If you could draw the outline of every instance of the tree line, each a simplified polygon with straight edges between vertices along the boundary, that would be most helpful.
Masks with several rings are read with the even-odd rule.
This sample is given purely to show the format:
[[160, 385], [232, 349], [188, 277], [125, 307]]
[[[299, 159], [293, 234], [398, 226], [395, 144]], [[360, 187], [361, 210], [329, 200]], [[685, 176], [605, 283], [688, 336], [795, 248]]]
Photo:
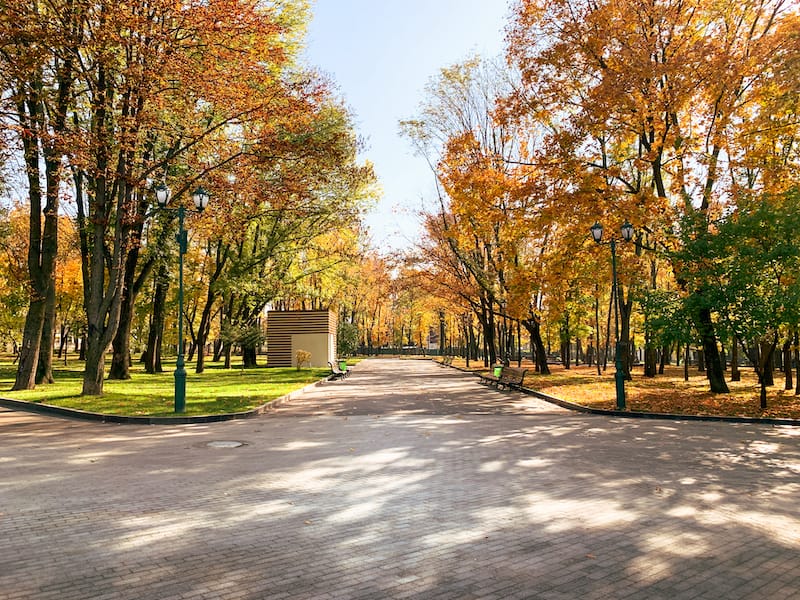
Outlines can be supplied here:
[[[798, 104], [800, 41], [797, 4], [783, 0], [765, 2], [522, 0], [512, 1], [504, 61], [473, 57], [442, 69], [430, 82], [416, 114], [400, 123], [401, 131], [430, 166], [436, 191], [422, 214], [425, 235], [415, 250], [390, 259], [368, 249], [360, 217], [376, 194], [371, 166], [357, 162], [359, 143], [348, 113], [325, 78], [297, 60], [308, 12], [305, 2], [135, 0], [131, 2], [36, 0], [25, 3], [0, 2], [0, 66], [4, 195], [20, 201], [6, 208], [0, 235], [1, 335], [18, 340], [17, 389], [52, 379], [53, 340], [72, 331], [85, 338], [84, 394], [101, 394], [104, 376], [127, 378], [134, 348], [150, 373], [160, 369], [162, 348], [176, 345], [174, 319], [185, 319], [195, 370], [203, 371], [208, 352], [230, 364], [231, 348], [240, 347], [246, 364], [254, 364], [263, 308], [338, 308], [349, 348], [424, 347], [432, 337], [486, 363], [509, 361], [526, 337], [538, 369], [546, 373], [551, 336], [565, 361], [572, 344], [586, 350], [596, 363], [618, 336], [629, 376], [635, 343], [644, 350], [644, 375], [655, 377], [666, 356], [694, 346], [703, 359], [711, 391], [723, 394], [743, 357], [756, 368], [764, 404], [776, 352], [798, 365]], [[172, 190], [172, 206], [184, 203], [199, 184], [213, 193], [207, 211], [189, 216], [184, 315], [176, 314], [176, 216], [154, 208], [153, 190], [163, 184]], [[618, 286], [612, 285], [610, 248], [594, 242], [589, 232], [595, 222], [603, 226], [603, 244], [614, 236]], [[625, 222], [634, 228], [630, 242], [620, 236]]]
[[[541, 331], [544, 323], [556, 326], [563, 345], [580, 338], [600, 350], [600, 331], [612, 338], [611, 316], [616, 314], [628, 377], [635, 329], [644, 345], [644, 374], [656, 376], [658, 356], [669, 356], [675, 347], [696, 346], [703, 356], [711, 392], [727, 393], [726, 360], [736, 368], [743, 353], [760, 377], [762, 407], [777, 347], [797, 358], [800, 298], [797, 225], [800, 214], [800, 183], [798, 176], [800, 29], [797, 4], [781, 0], [746, 2], [606, 0], [518, 0], [512, 3], [504, 61], [472, 58], [443, 69], [428, 85], [416, 115], [401, 123], [402, 130], [435, 175], [437, 197], [425, 214], [425, 238], [412, 261], [425, 288], [481, 331], [489, 361], [508, 360], [509, 321], [526, 327], [539, 370], [548, 372]], [[612, 287], [610, 248], [595, 243], [589, 233], [594, 222], [604, 226], [604, 243], [614, 237], [619, 286]], [[624, 223], [634, 227], [629, 243], [620, 234]]]
[[[51, 380], [57, 315], [66, 287], [57, 281], [66, 264], [82, 310], [77, 320], [85, 343], [84, 394], [101, 395], [106, 371], [114, 378], [129, 378], [133, 329], [146, 320], [148, 330], [143, 356], [148, 371], [158, 370], [169, 318], [187, 319], [198, 372], [202, 371], [212, 325], [218, 333], [220, 354], [229, 357], [234, 343], [248, 351], [258, 344], [257, 321], [266, 304], [282, 298], [326, 304], [336, 301], [336, 267], [362, 251], [361, 216], [375, 193], [373, 168], [356, 160], [360, 145], [348, 113], [327, 79], [298, 60], [309, 12], [305, 1], [209, 0], [200, 1], [140, 0], [122, 3], [103, 0], [34, 0], [0, 3], [0, 71], [4, 194], [19, 201], [7, 210], [19, 227], [2, 232], [3, 250], [15, 259], [2, 274], [4, 301], [24, 316], [14, 389], [26, 389]], [[212, 199], [204, 214], [188, 216], [187, 303], [183, 316], [169, 317], [174, 295], [175, 211], [154, 209], [154, 189], [161, 184], [172, 189], [171, 208], [185, 203], [198, 184], [211, 191]], [[27, 224], [19, 221], [24, 206]], [[111, 366], [104, 364], [111, 349]]]

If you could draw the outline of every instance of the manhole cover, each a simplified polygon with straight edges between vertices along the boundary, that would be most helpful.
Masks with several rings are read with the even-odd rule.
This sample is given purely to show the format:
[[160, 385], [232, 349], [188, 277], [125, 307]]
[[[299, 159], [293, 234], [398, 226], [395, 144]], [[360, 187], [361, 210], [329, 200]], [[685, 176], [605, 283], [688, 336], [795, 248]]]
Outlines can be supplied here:
[[214, 441], [207, 443], [207, 447], [218, 448], [236, 448], [245, 445], [244, 442], [236, 441]]

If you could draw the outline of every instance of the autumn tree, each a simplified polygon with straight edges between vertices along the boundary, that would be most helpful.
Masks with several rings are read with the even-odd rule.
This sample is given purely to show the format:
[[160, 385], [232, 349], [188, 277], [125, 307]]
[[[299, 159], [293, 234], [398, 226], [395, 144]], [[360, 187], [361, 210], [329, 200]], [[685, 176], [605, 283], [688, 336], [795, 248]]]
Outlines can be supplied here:
[[4, 345], [11, 344], [15, 355], [18, 355], [29, 297], [27, 283], [27, 266], [26, 262], [28, 238], [28, 211], [24, 206], [16, 205], [8, 208], [0, 208], [0, 279], [0, 303], [4, 309], [0, 313], [0, 339]]
[[392, 270], [393, 261], [374, 252], [364, 249], [359, 254], [357, 259], [342, 265], [337, 270], [340, 277], [340, 283], [336, 300], [340, 310], [340, 321], [345, 314], [359, 327], [359, 344], [367, 354], [391, 341], [387, 320], [391, 314]]
[[37, 367], [41, 360], [40, 380], [52, 381], [51, 369], [54, 314], [55, 310], [55, 267], [58, 248], [58, 217], [63, 164], [67, 153], [66, 138], [67, 123], [79, 66], [74, 51], [83, 38], [83, 7], [72, 0], [43, 0], [26, 3], [5, 3], [0, 14], [0, 81], [4, 117], [2, 124], [5, 136], [13, 136], [21, 148], [29, 208], [27, 271], [29, 303], [20, 351], [18, 369], [13, 389], [32, 389], [36, 383]]
[[[213, 305], [217, 298], [221, 299], [224, 322], [229, 329], [253, 329], [268, 302], [281, 298], [329, 304], [331, 299], [321, 282], [327, 273], [351, 258], [352, 242], [357, 238], [361, 214], [373, 193], [374, 174], [370, 165], [357, 163], [358, 144], [346, 111], [323, 93], [294, 103], [293, 111], [266, 125], [251, 158], [256, 162], [241, 170], [227, 192], [236, 227], [226, 223], [211, 240], [210, 254], [215, 260], [199, 327], [197, 346], [201, 352], [207, 338]], [[255, 347], [248, 344], [246, 366], [255, 365]], [[202, 354], [198, 354], [198, 370], [202, 370]]]
[[[671, 245], [670, 231], [678, 215], [696, 213], [704, 219], [706, 236], [714, 234], [711, 224], [729, 204], [734, 183], [731, 168], [743, 160], [747, 152], [743, 137], [752, 133], [747, 125], [749, 113], [777, 79], [772, 77], [787, 39], [780, 33], [796, 17], [789, 4], [780, 0], [757, 4], [720, 5], [702, 0], [689, 2], [622, 0], [588, 3], [581, 0], [517, 1], [509, 34], [508, 59], [522, 74], [522, 83], [509, 98], [506, 109], [535, 125], [548, 124], [546, 151], [538, 159], [572, 183], [572, 197], [585, 214], [612, 221], [628, 219], [641, 231], [647, 231], [659, 242]], [[705, 290], [686, 281], [698, 299], [693, 319], [702, 339], [712, 392], [727, 391], [717, 343], [714, 316], [701, 297]]]
[[[67, 345], [71, 337], [78, 339], [82, 338], [85, 332], [85, 314], [83, 310], [83, 284], [81, 268], [81, 258], [77, 232], [74, 220], [62, 214], [59, 219], [59, 232], [60, 248], [56, 265], [55, 288], [56, 304], [55, 311], [56, 321], [54, 329], [58, 333], [59, 342], [57, 357], [61, 358], [66, 356]], [[40, 369], [45, 366], [40, 360]]]
[[767, 409], [766, 386], [772, 384], [772, 374], [775, 352], [780, 338], [797, 329], [800, 324], [800, 279], [797, 272], [800, 267], [800, 242], [796, 235], [800, 222], [800, 204], [797, 189], [776, 197], [762, 196], [740, 200], [736, 210], [717, 223], [718, 231], [710, 244], [704, 244], [702, 240], [692, 240], [701, 246], [696, 250], [705, 254], [705, 269], [694, 276], [703, 278], [710, 297], [715, 300], [714, 309], [721, 314], [725, 324], [732, 331], [734, 342], [738, 341], [756, 372], [760, 386], [760, 408]]
[[[468, 303], [482, 327], [488, 362], [497, 361], [498, 349], [503, 356], [509, 352], [498, 347], [500, 337], [508, 341], [505, 327], [508, 317], [518, 320], [529, 316], [524, 312], [531, 303], [523, 302], [524, 308], [509, 302], [509, 285], [513, 271], [520, 266], [521, 245], [529, 232], [531, 218], [536, 209], [536, 201], [527, 186], [527, 174], [517, 167], [528, 150], [521, 145], [517, 130], [496, 117], [496, 100], [509, 92], [511, 84], [507, 75], [495, 65], [475, 58], [442, 70], [440, 77], [429, 85], [418, 117], [400, 124], [419, 152], [426, 156], [435, 174], [438, 186], [438, 209], [427, 216], [428, 242], [426, 252], [466, 286], [462, 288], [462, 296], [470, 296]], [[456, 260], [454, 264], [447, 256], [448, 252]]]
[[[88, 343], [84, 394], [101, 393], [105, 352], [118, 331], [126, 302], [135, 295], [136, 268], [143, 223], [149, 216], [148, 178], [166, 182], [173, 188], [173, 202], [182, 202], [201, 177], [210, 177], [214, 172], [255, 149], [258, 133], [250, 124], [268, 122], [267, 114], [283, 105], [286, 98], [302, 96], [308, 85], [302, 81], [281, 78], [282, 67], [295, 47], [305, 5], [291, 2], [269, 5], [244, 0], [233, 2], [197, 2], [177, 7], [171, 2], [157, 2], [120, 5], [103, 3], [90, 7], [85, 17], [96, 40], [75, 49], [85, 69], [80, 72], [81, 102], [74, 105], [74, 150], [71, 159], [85, 262]], [[128, 360], [124, 350], [117, 360]]]

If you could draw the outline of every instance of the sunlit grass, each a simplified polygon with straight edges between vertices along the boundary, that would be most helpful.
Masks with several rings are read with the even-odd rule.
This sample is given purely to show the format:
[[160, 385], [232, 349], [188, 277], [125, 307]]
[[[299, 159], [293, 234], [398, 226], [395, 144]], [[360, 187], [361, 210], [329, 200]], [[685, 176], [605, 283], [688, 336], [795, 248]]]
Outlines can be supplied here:
[[[689, 381], [684, 381], [683, 366], [667, 365], [664, 375], [659, 375], [654, 378], [644, 378], [641, 367], [634, 368], [632, 381], [626, 382], [627, 409], [634, 411], [690, 415], [740, 416], [800, 419], [800, 396], [794, 396], [794, 390], [783, 390], [784, 377], [782, 373], [775, 371], [775, 385], [768, 388], [767, 410], [759, 409], [759, 386], [753, 368], [741, 367], [742, 378], [740, 382], [730, 382], [730, 374], [726, 371], [726, 380], [730, 389], [730, 394], [711, 394], [705, 373], [699, 372], [695, 366], [689, 366]], [[546, 376], [534, 373], [531, 363], [522, 363], [531, 369], [525, 377], [525, 386], [558, 398], [593, 408], [616, 409], [614, 370], [613, 364], [598, 376], [596, 367], [573, 366], [568, 370], [561, 365], [549, 365], [552, 373]], [[464, 360], [456, 358], [452, 364], [464, 368]], [[471, 368], [483, 370], [482, 364], [471, 363]]]
[[[131, 370], [132, 379], [125, 381], [105, 381], [103, 397], [80, 396], [83, 364], [76, 360], [70, 360], [66, 366], [62, 362], [56, 366], [54, 384], [40, 385], [34, 390], [11, 392], [17, 367], [9, 359], [3, 357], [0, 361], [0, 393], [3, 397], [106, 414], [134, 416], [174, 416], [174, 363], [164, 363], [165, 373], [152, 375], [146, 374], [140, 366], [134, 365]], [[219, 364], [211, 362], [203, 374], [195, 374], [189, 365], [187, 369], [186, 398], [186, 415], [205, 415], [241, 412], [255, 408], [325, 377], [330, 373], [329, 369], [259, 368], [249, 369], [234, 368], [226, 370]]]

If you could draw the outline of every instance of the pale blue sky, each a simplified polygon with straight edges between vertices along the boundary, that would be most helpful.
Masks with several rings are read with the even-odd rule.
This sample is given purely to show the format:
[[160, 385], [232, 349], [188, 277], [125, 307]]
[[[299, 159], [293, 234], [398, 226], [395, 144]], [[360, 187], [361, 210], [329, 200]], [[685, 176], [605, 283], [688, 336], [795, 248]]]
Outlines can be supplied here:
[[314, 17], [309, 28], [307, 54], [308, 62], [331, 76], [338, 86], [339, 92], [354, 114], [359, 134], [366, 140], [367, 147], [362, 158], [373, 161], [385, 195], [367, 221], [374, 245], [381, 250], [403, 248], [417, 238], [419, 227], [415, 214], [427, 202], [435, 199], [433, 176], [423, 159], [414, 156], [410, 144], [398, 135], [398, 121], [414, 116], [424, 96], [424, 86], [440, 69], [477, 53], [488, 58], [502, 55], [508, 4], [506, 0], [316, 0], [313, 9]]

